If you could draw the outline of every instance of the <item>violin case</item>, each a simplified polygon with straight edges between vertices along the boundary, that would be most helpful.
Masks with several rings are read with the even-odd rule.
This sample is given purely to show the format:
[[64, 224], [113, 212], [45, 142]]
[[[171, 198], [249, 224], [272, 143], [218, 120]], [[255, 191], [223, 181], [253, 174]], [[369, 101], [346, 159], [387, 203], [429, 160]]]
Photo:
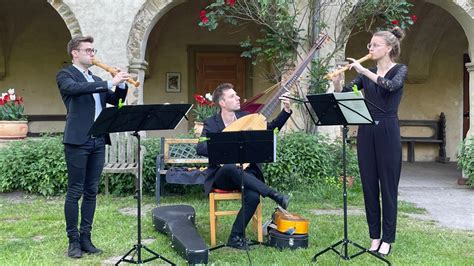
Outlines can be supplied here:
[[273, 247], [275, 247], [279, 249], [283, 249], [288, 248], [294, 250], [292, 249], [303, 248], [308, 248], [308, 234], [295, 234], [291, 235], [282, 233], [275, 229], [270, 229], [268, 232], [268, 238], [267, 245]]
[[152, 210], [152, 216], [154, 228], [158, 231], [170, 237], [171, 241], [171, 245], [179, 255], [180, 254], [190, 265], [195, 264], [208, 264], [208, 259], [209, 249], [200, 236], [195, 225], [195, 219], [196, 215], [193, 207], [189, 205], [180, 204], [182, 205], [170, 205], [157, 207]]

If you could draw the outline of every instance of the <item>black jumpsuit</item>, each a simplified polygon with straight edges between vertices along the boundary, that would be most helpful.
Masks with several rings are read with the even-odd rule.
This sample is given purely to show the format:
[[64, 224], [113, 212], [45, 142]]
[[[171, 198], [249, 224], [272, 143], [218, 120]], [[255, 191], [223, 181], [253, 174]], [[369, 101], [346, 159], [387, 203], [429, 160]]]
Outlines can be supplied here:
[[[379, 240], [383, 228], [382, 242], [391, 243], [395, 242], [397, 214], [397, 197], [402, 161], [402, 149], [400, 137], [400, 131], [397, 113], [402, 96], [404, 83], [407, 73], [407, 66], [398, 63], [388, 71], [384, 77], [378, 77], [376, 84], [364, 75], [359, 75], [349, 85], [344, 87], [344, 92], [351, 91], [354, 84], [364, 91], [365, 98], [377, 106], [385, 112], [379, 110], [369, 104], [369, 109], [372, 114], [376, 124], [359, 126], [357, 140], [357, 152], [362, 184], [363, 188], [367, 222], [368, 222], [370, 238]], [[382, 196], [382, 226], [381, 224], [380, 191]], [[369, 70], [376, 73], [376, 67]]]

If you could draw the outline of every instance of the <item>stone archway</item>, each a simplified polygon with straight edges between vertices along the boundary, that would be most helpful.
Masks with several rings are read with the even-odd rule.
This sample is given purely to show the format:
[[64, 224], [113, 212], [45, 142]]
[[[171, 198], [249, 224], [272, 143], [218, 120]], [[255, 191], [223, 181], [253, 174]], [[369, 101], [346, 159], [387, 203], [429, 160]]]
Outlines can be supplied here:
[[[435, 0], [426, 0], [427, 3], [431, 3], [440, 7], [452, 15], [461, 26], [463, 29], [468, 41], [469, 49], [468, 53], [471, 59], [474, 58], [474, 5], [472, 1], [464, 0], [455, 1]], [[470, 96], [469, 94], [470, 110], [471, 110], [469, 119], [470, 123], [469, 132], [468, 130], [467, 136], [474, 136], [474, 112], [471, 111], [474, 110], [474, 63], [473, 62], [465, 64], [469, 74], [469, 88]]]
[[134, 19], [127, 43], [127, 57], [129, 61], [129, 72], [137, 75], [141, 85], [133, 90], [128, 98], [128, 104], [143, 104], [143, 86], [145, 71], [147, 68], [148, 64], [145, 60], [145, 56], [146, 46], [150, 32], [162, 16], [174, 7], [185, 2], [185, 0], [147, 0], [139, 10]]
[[58, 13], [63, 19], [66, 25], [70, 32], [72, 37], [79, 35], [83, 35], [82, 34], [79, 23], [74, 14], [68, 5], [63, 2], [63, 0], [47, 0], [47, 1]]

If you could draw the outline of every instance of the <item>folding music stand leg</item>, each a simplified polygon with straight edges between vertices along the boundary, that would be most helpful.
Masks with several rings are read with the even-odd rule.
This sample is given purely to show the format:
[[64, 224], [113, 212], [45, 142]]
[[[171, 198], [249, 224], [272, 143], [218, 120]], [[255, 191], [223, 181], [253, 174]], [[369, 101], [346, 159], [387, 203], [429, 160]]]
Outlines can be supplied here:
[[[135, 197], [137, 200], [137, 243], [114, 265], [118, 265], [122, 262], [126, 262], [134, 264], [141, 264], [157, 259], [161, 259], [172, 265], [176, 265], [174, 263], [155, 252], [147, 247], [141, 243], [141, 210], [142, 188], [141, 163], [140, 153], [141, 151], [140, 136], [137, 130], [132, 135], [137, 138], [137, 153], [138, 175], [136, 189], [136, 193]], [[154, 255], [153, 257], [142, 260], [142, 249]], [[131, 260], [126, 258], [132, 251], [133, 253]], [[137, 260], [134, 259], [135, 255], [137, 255]]]
[[[347, 200], [346, 177], [347, 164], [346, 153], [346, 143], [348, 128], [346, 124], [343, 127], [343, 175], [343, 206], [344, 228], [344, 238], [321, 251], [314, 255], [312, 261], [316, 262], [318, 257], [323, 254], [330, 250], [334, 251], [337, 255], [345, 260], [349, 260], [358, 256], [366, 252], [388, 264], [391, 265], [390, 261], [387, 260], [381, 256], [374, 252], [370, 251], [364, 247], [353, 241], [348, 238], [347, 219]], [[348, 255], [348, 245], [350, 244], [362, 250], [352, 255]], [[340, 245], [342, 245], [343, 253], [335, 248]]]

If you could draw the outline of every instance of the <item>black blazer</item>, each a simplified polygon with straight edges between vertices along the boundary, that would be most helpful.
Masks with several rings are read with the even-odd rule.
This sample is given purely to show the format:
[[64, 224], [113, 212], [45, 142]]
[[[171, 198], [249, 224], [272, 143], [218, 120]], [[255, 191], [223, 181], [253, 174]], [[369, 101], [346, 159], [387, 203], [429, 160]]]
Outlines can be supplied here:
[[[92, 75], [95, 82], [88, 82], [82, 73], [75, 66], [71, 65], [62, 69], [57, 73], [56, 78], [57, 84], [63, 101], [67, 110], [66, 123], [64, 133], [63, 144], [69, 144], [80, 145], [85, 143], [90, 138], [87, 134], [91, 127], [94, 121], [95, 111], [95, 103], [92, 93], [99, 93], [101, 101], [102, 108], [106, 108], [106, 103], [114, 105], [118, 105], [119, 99], [125, 100], [128, 89], [126, 84], [126, 89], [122, 89], [116, 88], [115, 91], [109, 90], [107, 82], [96, 76]], [[110, 137], [106, 134], [105, 139], [107, 144], [110, 144]]]
[[[218, 132], [222, 132], [225, 127], [224, 123], [222, 119], [221, 113], [220, 112], [210, 117], [204, 121], [204, 125], [201, 137], [205, 137], [208, 132], [214, 133]], [[206, 195], [211, 192], [216, 172], [221, 166], [209, 163], [207, 171], [207, 176], [204, 185]], [[275, 128], [281, 128], [287, 121], [291, 114], [283, 110], [275, 119], [267, 124], [267, 129], [272, 130]], [[263, 181], [263, 175], [259, 164], [251, 164], [245, 171], [250, 171], [255, 174], [255, 176]], [[199, 142], [196, 148], [197, 154], [208, 157], [207, 142]], [[237, 119], [249, 114], [248, 112], [238, 111], [236, 114]]]

